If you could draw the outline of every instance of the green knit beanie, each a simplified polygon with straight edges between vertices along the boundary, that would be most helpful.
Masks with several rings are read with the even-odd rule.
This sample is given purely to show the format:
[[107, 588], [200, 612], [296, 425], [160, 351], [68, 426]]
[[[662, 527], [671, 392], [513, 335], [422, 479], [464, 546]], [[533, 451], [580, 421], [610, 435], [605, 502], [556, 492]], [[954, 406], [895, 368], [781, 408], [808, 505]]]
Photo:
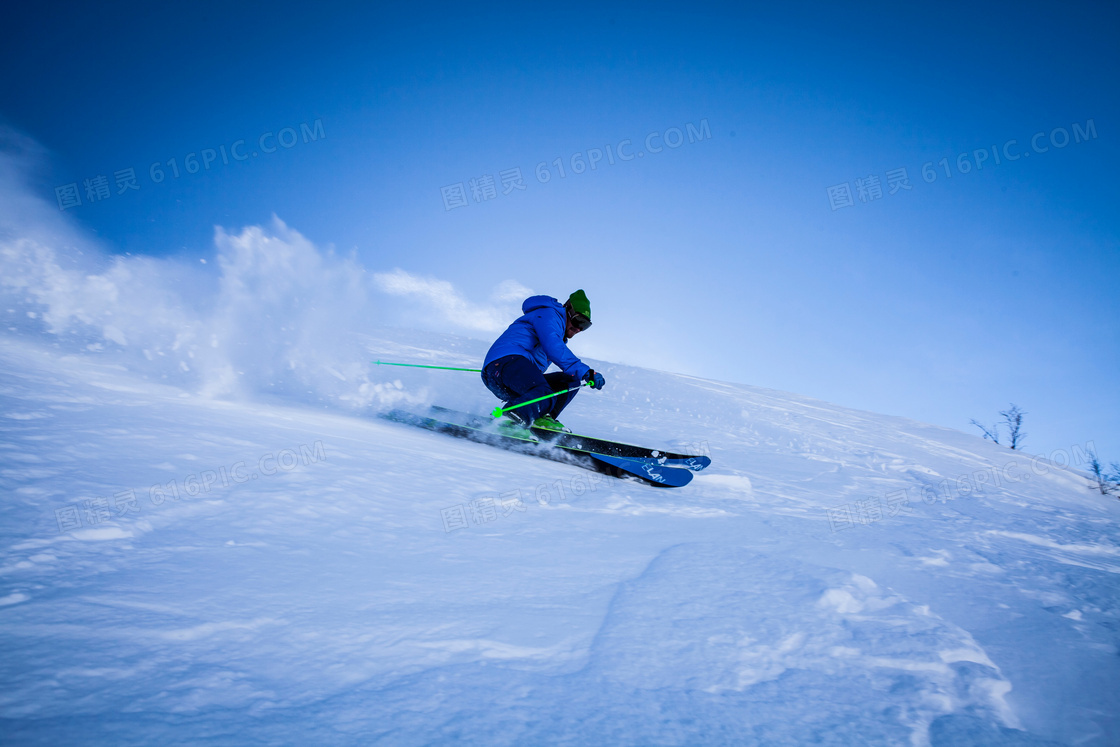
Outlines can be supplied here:
[[572, 311], [584, 315], [589, 321], [591, 318], [591, 310], [590, 303], [584, 291], [580, 289], [571, 294], [566, 304]]

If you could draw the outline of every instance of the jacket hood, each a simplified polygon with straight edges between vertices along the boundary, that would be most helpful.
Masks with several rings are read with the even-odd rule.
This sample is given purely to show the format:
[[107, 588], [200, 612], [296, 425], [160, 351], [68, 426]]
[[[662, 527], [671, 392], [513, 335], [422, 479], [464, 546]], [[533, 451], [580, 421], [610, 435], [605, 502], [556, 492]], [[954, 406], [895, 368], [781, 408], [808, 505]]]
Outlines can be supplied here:
[[562, 304], [555, 298], [544, 295], [538, 295], [527, 298], [523, 303], [522, 308], [522, 314], [527, 314], [534, 310], [545, 307], [556, 308], [562, 310], [563, 308]]

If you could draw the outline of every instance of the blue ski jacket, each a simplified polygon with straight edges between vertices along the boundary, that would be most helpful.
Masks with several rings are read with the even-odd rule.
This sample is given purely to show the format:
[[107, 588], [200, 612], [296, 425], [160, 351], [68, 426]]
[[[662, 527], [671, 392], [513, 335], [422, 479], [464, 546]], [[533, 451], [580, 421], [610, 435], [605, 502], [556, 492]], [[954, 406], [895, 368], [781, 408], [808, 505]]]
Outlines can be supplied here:
[[564, 373], [574, 376], [580, 382], [591, 368], [571, 352], [565, 342], [566, 320], [566, 309], [557, 299], [542, 295], [526, 298], [522, 306], [523, 315], [512, 323], [493, 344], [486, 355], [483, 368], [493, 361], [511, 354], [519, 355], [531, 359], [543, 373], [551, 363], [555, 363]]

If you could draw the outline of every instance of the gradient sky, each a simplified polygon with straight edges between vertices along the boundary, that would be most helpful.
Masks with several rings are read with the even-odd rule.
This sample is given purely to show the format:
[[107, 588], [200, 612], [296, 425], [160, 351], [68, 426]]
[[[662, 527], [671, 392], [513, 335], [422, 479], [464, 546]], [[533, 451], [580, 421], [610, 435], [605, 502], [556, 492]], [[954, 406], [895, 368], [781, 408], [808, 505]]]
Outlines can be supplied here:
[[[990, 422], [1012, 401], [1027, 409], [1028, 450], [1040, 454], [1093, 440], [1104, 458], [1120, 460], [1120, 333], [1117, 148], [1120, 12], [1115, 2], [1069, 6], [828, 3], [727, 6], [694, 3], [485, 8], [464, 4], [383, 7], [274, 3], [171, 6], [110, 4], [7, 9], [0, 37], [0, 119], [39, 143], [48, 155], [32, 186], [53, 204], [58, 186], [104, 175], [113, 187], [110, 199], [68, 208], [64, 214], [116, 252], [206, 258], [214, 254], [214, 228], [266, 224], [274, 214], [322, 247], [351, 252], [371, 271], [401, 270], [450, 282], [469, 299], [486, 299], [504, 279], [559, 297], [583, 286], [593, 303], [595, 326], [575, 348], [584, 355], [796, 392], [838, 403], [968, 430], [970, 417]], [[441, 188], [489, 175], [498, 183], [496, 197], [447, 210]], [[319, 121], [325, 138], [255, 155], [261, 134]], [[184, 157], [240, 140], [247, 159], [187, 174]], [[644, 140], [690, 124], [711, 137], [647, 153]], [[525, 189], [502, 195], [499, 172], [520, 167]], [[573, 174], [572, 155], [604, 150], [596, 169]], [[860, 202], [856, 179], [879, 178], [883, 197]], [[131, 166], [139, 188], [118, 196], [112, 175]], [[847, 182], [856, 204], [835, 209], [827, 189]], [[604, 149], [625, 140], [634, 159], [608, 164]], [[910, 188], [889, 194], [887, 173], [905, 167]], [[157, 161], [167, 176], [155, 185], [148, 168]], [[552, 177], [542, 185], [534, 171], [543, 161]]]

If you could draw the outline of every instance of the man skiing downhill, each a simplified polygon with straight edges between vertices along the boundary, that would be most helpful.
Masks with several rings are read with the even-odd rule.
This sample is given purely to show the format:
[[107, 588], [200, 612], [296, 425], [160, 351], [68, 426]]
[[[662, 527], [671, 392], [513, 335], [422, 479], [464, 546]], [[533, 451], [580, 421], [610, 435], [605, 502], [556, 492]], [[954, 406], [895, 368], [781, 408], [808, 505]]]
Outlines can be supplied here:
[[[575, 335], [591, 326], [590, 302], [582, 289], [574, 292], [562, 306], [557, 299], [543, 295], [527, 298], [522, 305], [523, 315], [512, 323], [492, 345], [486, 356], [482, 370], [482, 379], [487, 388], [508, 407], [576, 387], [578, 383], [587, 382], [592, 388], [601, 389], [605, 384], [604, 377], [590, 368], [571, 352], [566, 343]], [[563, 425], [555, 420], [579, 390], [575, 389], [504, 413], [521, 429], [530, 426], [552, 430], [563, 430]], [[550, 363], [555, 363], [561, 371], [544, 374]]]

